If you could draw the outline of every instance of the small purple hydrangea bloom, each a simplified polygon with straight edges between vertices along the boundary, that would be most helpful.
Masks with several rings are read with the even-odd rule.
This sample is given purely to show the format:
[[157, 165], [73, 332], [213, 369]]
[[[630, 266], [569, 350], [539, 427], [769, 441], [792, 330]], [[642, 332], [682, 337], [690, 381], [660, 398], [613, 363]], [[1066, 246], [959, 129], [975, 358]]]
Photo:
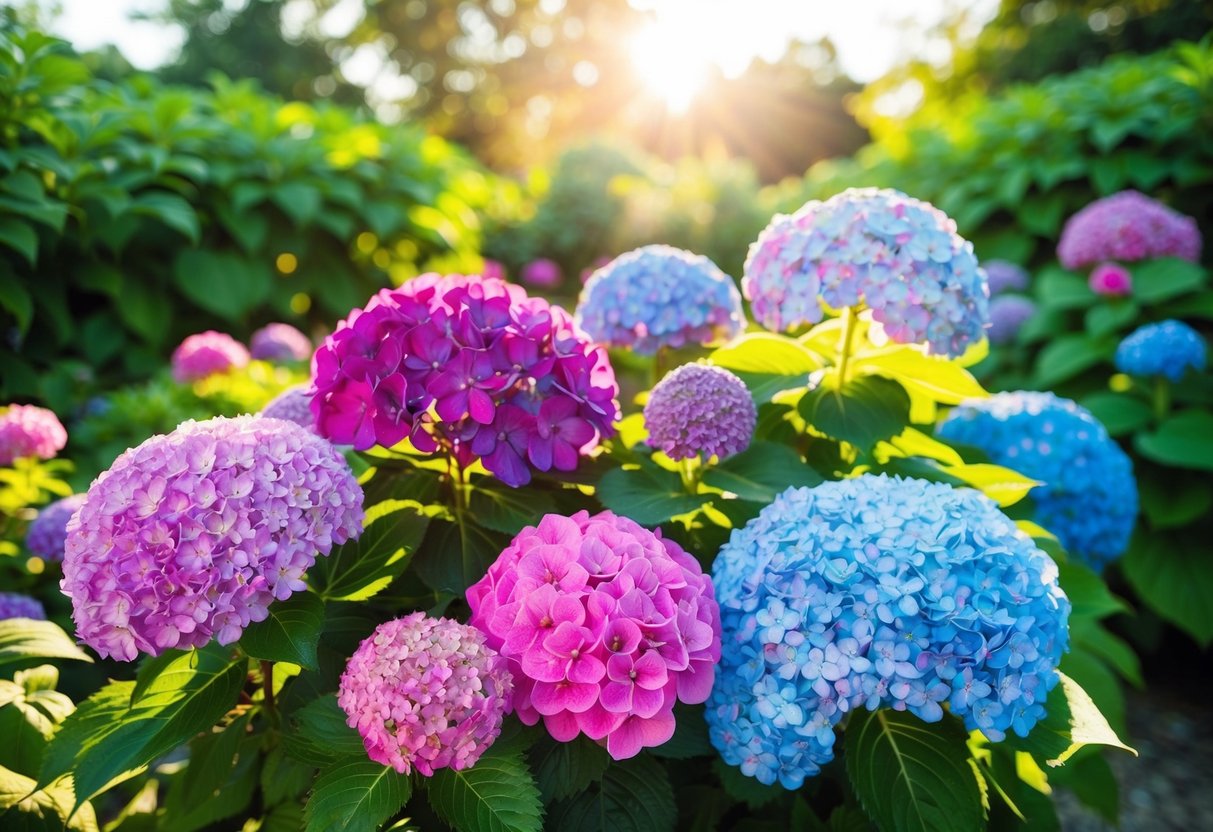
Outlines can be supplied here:
[[756, 424], [756, 407], [744, 382], [726, 369], [704, 364], [686, 364], [672, 371], [653, 388], [644, 409], [644, 421], [649, 432], [648, 445], [661, 450], [674, 461], [701, 456], [705, 461], [714, 456], [722, 460], [741, 452], [749, 446]]
[[302, 578], [317, 558], [362, 532], [363, 494], [342, 456], [326, 441], [290, 422], [254, 416], [184, 422], [171, 434], [155, 436], [121, 455], [90, 487], [85, 501], [69, 522], [61, 588], [72, 600], [78, 636], [102, 655], [129, 662], [141, 652], [156, 656], [166, 649], [204, 646], [215, 636], [222, 645], [237, 641], [249, 623], [265, 619], [270, 604], [307, 588]]
[[56, 501], [42, 508], [30, 525], [26, 534], [26, 547], [30, 552], [50, 562], [59, 562], [63, 560], [66, 536], [66, 527], [71, 517], [85, 500], [86, 494], [76, 494]]
[[176, 349], [171, 357], [172, 377], [179, 383], [195, 381], [211, 375], [246, 366], [251, 358], [246, 347], [229, 335], [212, 330], [188, 336]]
[[1020, 329], [1036, 313], [1036, 306], [1033, 301], [1023, 296], [1008, 294], [993, 298], [990, 303], [990, 323], [987, 334], [992, 345], [1003, 345], [1014, 341]]
[[739, 334], [745, 326], [741, 297], [733, 280], [706, 257], [665, 245], [649, 245], [623, 254], [595, 271], [586, 282], [580, 295], [576, 312], [576, 320], [594, 340], [607, 346], [629, 348], [642, 355], [652, 355], [662, 348], [678, 348], [688, 345], [705, 345], [725, 341]]
[[742, 288], [757, 321], [769, 330], [782, 331], [819, 323], [827, 312], [863, 305], [872, 310], [872, 317], [895, 343], [927, 344], [931, 353], [956, 357], [982, 338], [988, 318], [988, 291], [985, 274], [979, 267], [971, 245], [956, 233], [956, 223], [936, 208], [892, 189], [849, 189], [824, 202], [810, 201], [792, 215], [777, 215], [749, 248]]
[[1196, 221], [1134, 190], [1127, 190], [1092, 202], [1069, 219], [1063, 229], [1057, 251], [1059, 259], [1067, 269], [1076, 269], [1091, 266], [1103, 261], [1116, 261], [1127, 263], [1163, 257], [1175, 257], [1193, 262], [1199, 261], [1202, 242]]
[[1003, 260], [989, 260], [981, 264], [986, 273], [991, 298], [1010, 291], [1016, 291], [1021, 292], [1027, 290], [1030, 279], [1028, 272], [1017, 264]]
[[311, 403], [313, 392], [309, 384], [303, 384], [286, 389], [265, 405], [260, 414], [264, 417], [281, 419], [295, 423], [315, 433], [314, 417], [311, 410]]
[[66, 430], [53, 412], [37, 406], [14, 404], [0, 411], [0, 466], [10, 466], [17, 458], [34, 457], [41, 459], [51, 459], [65, 446], [67, 439]]
[[[520, 279], [528, 285], [541, 288], [552, 288], [557, 286], [562, 282], [563, 274], [559, 264], [550, 259], [542, 258], [527, 263], [521, 270]], [[486, 276], [490, 276], [486, 271]]]
[[981, 492], [912, 479], [867, 474], [810, 488], [789, 488], [744, 527], [734, 531], [714, 562], [713, 575], [722, 618], [722, 661], [706, 710], [710, 739], [727, 763], [766, 784], [795, 789], [834, 757], [835, 725], [857, 708], [907, 710], [928, 723], [942, 719], [944, 704], [971, 729], [997, 742], [1011, 730], [1024, 737], [1045, 714], [1046, 696], [1058, 681], [1057, 664], [1068, 645], [1069, 601], [1059, 586], [1057, 565]]
[[19, 618], [39, 620], [46, 620], [45, 610], [39, 601], [31, 597], [16, 593], [0, 592], [0, 620]]
[[253, 359], [280, 362], [307, 361], [314, 351], [313, 343], [305, 334], [295, 327], [285, 323], [270, 323], [254, 332], [250, 341], [250, 352]]
[[1115, 365], [1120, 372], [1142, 377], [1162, 376], [1173, 382], [1179, 382], [1190, 368], [1198, 373], [1205, 369], [1207, 358], [1207, 346], [1204, 338], [1190, 326], [1178, 320], [1167, 320], [1157, 323], [1143, 325], [1127, 336], [1118, 345], [1115, 356]]

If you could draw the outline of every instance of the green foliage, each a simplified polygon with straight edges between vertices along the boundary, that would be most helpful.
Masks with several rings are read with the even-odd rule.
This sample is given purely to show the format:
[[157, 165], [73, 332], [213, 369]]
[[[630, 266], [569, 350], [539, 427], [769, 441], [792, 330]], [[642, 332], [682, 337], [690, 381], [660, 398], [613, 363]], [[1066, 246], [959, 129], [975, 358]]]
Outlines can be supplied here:
[[314, 670], [318, 665], [317, 648], [324, 621], [324, 602], [313, 591], [297, 592], [289, 598], [272, 604], [264, 621], [251, 623], [240, 638], [240, 646], [248, 656], [270, 662], [283, 661]]
[[13, 664], [19, 665], [46, 658], [74, 660], [92, 662], [92, 658], [77, 647], [73, 640], [55, 623], [48, 621], [33, 621], [26, 619], [0, 619], [0, 669]]
[[427, 782], [427, 794], [434, 811], [459, 832], [539, 832], [543, 827], [543, 810], [539, 791], [521, 753], [513, 749], [503, 749], [499, 745], [489, 749], [472, 768], [457, 771], [447, 768], [438, 770]]
[[612, 763], [596, 787], [588, 789], [575, 798], [558, 804], [552, 809], [549, 821], [552, 827], [573, 832], [668, 832], [674, 829], [675, 807], [672, 790], [664, 768], [651, 758], [642, 757]]
[[411, 780], [405, 775], [364, 757], [342, 760], [321, 772], [314, 785], [305, 810], [306, 832], [338, 832], [343, 829], [357, 832], [374, 832], [407, 802], [412, 792]]

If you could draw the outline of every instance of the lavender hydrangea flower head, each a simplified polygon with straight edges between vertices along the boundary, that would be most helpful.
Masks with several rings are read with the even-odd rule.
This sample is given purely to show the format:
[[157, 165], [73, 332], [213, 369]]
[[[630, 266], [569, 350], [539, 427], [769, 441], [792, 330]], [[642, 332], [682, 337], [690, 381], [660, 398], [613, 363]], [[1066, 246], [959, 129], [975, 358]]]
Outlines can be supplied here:
[[445, 618], [431, 618], [420, 612], [379, 625], [352, 655], [341, 678], [338, 703], [348, 716], [348, 724], [360, 733], [369, 757], [406, 775], [416, 769], [420, 774], [431, 777], [438, 768], [459, 770], [472, 766], [499, 735], [512, 684], [506, 660], [486, 645], [483, 635], [474, 628]]
[[1205, 370], [1207, 358], [1207, 346], [1203, 337], [1193, 328], [1178, 320], [1167, 320], [1157, 323], [1143, 325], [1127, 336], [1118, 345], [1115, 356], [1115, 365], [1120, 372], [1142, 377], [1162, 376], [1173, 382], [1179, 382], [1189, 369], [1199, 372]]
[[833, 758], [834, 728], [850, 711], [886, 707], [909, 711], [929, 723], [941, 719], [945, 702], [953, 714], [997, 742], [1010, 730], [1024, 737], [1044, 714], [1045, 697], [1058, 680], [1056, 665], [1068, 645], [1069, 602], [1059, 586], [1056, 564], [982, 493], [938, 483], [865, 474], [856, 478], [786, 491], [743, 528], [737, 529], [716, 558], [713, 570], [723, 627], [721, 669], [706, 710], [710, 739], [726, 762], [764, 783], [795, 789]]
[[412, 279], [398, 289], [381, 291], [362, 309], [355, 309], [314, 355], [312, 408], [320, 435], [363, 451], [374, 445], [392, 447], [407, 437], [424, 454], [444, 450], [465, 466], [478, 459], [504, 482], [515, 487], [529, 483], [532, 469], [570, 471], [608, 435], [619, 414], [618, 387], [605, 350], [593, 344], [563, 309], [527, 295], [521, 287], [490, 278], [428, 275]]
[[0, 411], [0, 466], [10, 466], [17, 458], [34, 457], [41, 459], [51, 459], [65, 446], [67, 439], [66, 430], [53, 412], [37, 406], [14, 404]]
[[1028, 272], [1020, 266], [1012, 262], [1001, 260], [989, 260], [981, 264], [986, 273], [990, 297], [992, 298], [1006, 292], [1021, 292], [1027, 290], [1030, 279]]
[[576, 312], [577, 322], [599, 343], [613, 347], [627, 347], [642, 355], [654, 355], [661, 347], [677, 348], [687, 345], [705, 345], [730, 339], [741, 332], [745, 326], [741, 297], [733, 280], [706, 257], [665, 245], [649, 245], [621, 255], [593, 273], [583, 286]]
[[624, 759], [669, 740], [675, 728], [674, 703], [703, 703], [711, 689], [720, 652], [719, 614], [710, 578], [703, 574], [697, 561], [675, 543], [607, 511], [592, 516], [583, 511], [570, 517], [548, 514], [537, 526], [522, 530], [480, 581], [467, 590], [472, 625], [485, 633], [487, 644], [508, 659], [515, 683], [512, 705], [525, 725], [542, 721], [556, 741], [570, 741], [581, 733], [604, 745], [613, 759]]
[[76, 494], [56, 501], [42, 508], [26, 530], [26, 549], [47, 561], [56, 562], [62, 561], [64, 556], [67, 524], [71, 517], [85, 500], [86, 494]]
[[1199, 260], [1202, 241], [1195, 221], [1134, 190], [1127, 190], [1092, 202], [1069, 219], [1064, 226], [1057, 250], [1059, 259], [1065, 268], [1076, 269], [1091, 266], [1102, 261], [1132, 262], [1163, 257], [1175, 257], [1194, 262]]
[[286, 420], [299, 425], [314, 433], [316, 432], [311, 405], [313, 392], [309, 384], [302, 384], [286, 389], [265, 405], [260, 414], [265, 417]]
[[997, 464], [1004, 465], [1043, 483], [1031, 492], [1038, 522], [1055, 534], [1070, 554], [1098, 571], [1126, 550], [1138, 510], [1138, 492], [1131, 461], [1090, 412], [1073, 402], [1050, 393], [1021, 391], [1000, 393], [988, 398], [968, 401], [952, 410], [937, 431], [942, 438], [981, 449]]
[[810, 201], [792, 215], [777, 215], [749, 248], [742, 288], [758, 323], [771, 330], [780, 331], [820, 322], [826, 311], [866, 305], [894, 342], [927, 344], [932, 353], [957, 356], [982, 338], [988, 318], [988, 288], [970, 244], [957, 234], [955, 222], [933, 206], [891, 189], [849, 189], [824, 202]]
[[171, 434], [155, 436], [123, 454], [93, 482], [84, 503], [69, 521], [61, 587], [72, 600], [78, 636], [102, 655], [130, 662], [141, 651], [155, 656], [167, 649], [203, 646], [215, 635], [221, 644], [233, 643], [251, 622], [265, 619], [269, 604], [305, 589], [303, 575], [319, 556], [362, 532], [362, 492], [341, 455], [327, 442], [290, 422], [253, 416], [184, 422]]
[[660, 449], [675, 461], [701, 456], [705, 459], [715, 456], [722, 460], [741, 452], [749, 446], [757, 421], [755, 404], [744, 382], [726, 369], [704, 364], [686, 364], [672, 371], [654, 387], [644, 408], [644, 421], [649, 433], [648, 445]]
[[229, 335], [212, 330], [188, 336], [176, 349], [171, 357], [172, 377], [179, 383], [191, 382], [211, 375], [246, 366], [251, 358], [246, 347]]
[[250, 340], [250, 352], [253, 359], [275, 362], [306, 361], [310, 358], [314, 350], [312, 342], [305, 334], [295, 327], [285, 323], [270, 323], [254, 332]]
[[993, 298], [990, 303], [990, 324], [987, 334], [991, 344], [1000, 345], [1012, 342], [1022, 327], [1036, 313], [1036, 305], [1032, 300], [1020, 295], [1007, 294]]
[[0, 620], [16, 618], [22, 618], [38, 620], [46, 620], [45, 610], [39, 601], [31, 597], [16, 593], [0, 592]]

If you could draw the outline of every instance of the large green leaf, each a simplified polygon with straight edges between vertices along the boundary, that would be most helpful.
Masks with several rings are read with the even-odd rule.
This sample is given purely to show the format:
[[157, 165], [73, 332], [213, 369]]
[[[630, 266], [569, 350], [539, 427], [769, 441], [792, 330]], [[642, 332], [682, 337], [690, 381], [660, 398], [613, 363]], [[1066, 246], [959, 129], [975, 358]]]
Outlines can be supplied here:
[[164, 804], [163, 828], [181, 832], [192, 832], [222, 819], [235, 816], [246, 809], [258, 781], [254, 764], [257, 760], [257, 739], [244, 736], [250, 717], [246, 714], [232, 722], [221, 731], [204, 734], [190, 744], [189, 764], [182, 775], [172, 780]]
[[1043, 269], [1038, 273], [1034, 282], [1035, 294], [1044, 309], [1056, 310], [1088, 307], [1098, 300], [1097, 296], [1092, 292], [1087, 283], [1081, 276], [1055, 266]]
[[297, 760], [316, 765], [324, 764], [334, 759], [365, 757], [365, 747], [358, 733], [347, 725], [346, 716], [337, 703], [336, 694], [328, 694], [310, 702], [291, 716], [292, 728], [284, 734], [287, 753]]
[[236, 321], [267, 299], [273, 287], [273, 277], [268, 266], [230, 251], [213, 251], [205, 249], [186, 249], [179, 254], [173, 265], [172, 275], [177, 288], [196, 305], [229, 321]]
[[1120, 748], [1136, 755], [1135, 751], [1121, 741], [1088, 695], [1079, 684], [1063, 673], [1059, 673], [1060, 681], [1050, 693], [1045, 704], [1046, 717], [1037, 724], [1026, 739], [1015, 738], [1011, 740], [1015, 746], [1023, 748], [1050, 766], [1062, 765], [1083, 746], [1097, 744]]
[[554, 805], [549, 822], [549, 828], [570, 832], [662, 832], [675, 829], [676, 810], [671, 787], [665, 769], [654, 759], [643, 754], [627, 760], [612, 762], [596, 789], [584, 791], [579, 797]]
[[604, 506], [617, 514], [628, 517], [645, 526], [654, 526], [667, 522], [673, 517], [698, 510], [711, 499], [710, 495], [687, 493], [678, 475], [660, 468], [645, 459], [638, 469], [612, 469], [603, 475], [596, 488], [597, 497]]
[[758, 441], [752, 443], [748, 449], [706, 470], [702, 479], [707, 485], [736, 494], [738, 498], [766, 504], [789, 487], [818, 485], [822, 480], [821, 476], [804, 462], [794, 449], [782, 444]]
[[1178, 296], [1204, 286], [1208, 275], [1200, 265], [1176, 258], [1162, 258], [1137, 264], [1133, 268], [1133, 297], [1146, 304], [1158, 303]]
[[942, 471], [981, 491], [1001, 506], [1006, 507], [1014, 504], [1025, 498], [1032, 488], [1040, 485], [1039, 481], [1033, 480], [1009, 468], [989, 463], [974, 463], [958, 465], [942, 466]]
[[719, 348], [710, 355], [709, 359], [713, 364], [733, 371], [768, 375], [801, 376], [822, 368], [823, 363], [819, 356], [793, 338], [774, 333], [759, 332], [744, 335]]
[[872, 356], [855, 359], [854, 366], [856, 370], [880, 374], [898, 382], [911, 394], [920, 393], [939, 403], [946, 404], [956, 404], [972, 398], [983, 398], [989, 395], [970, 373], [956, 362], [944, 357], [929, 356], [910, 346], [901, 346]]
[[411, 796], [412, 786], [408, 776], [397, 772], [391, 768], [367, 759], [355, 760], [343, 759], [320, 773], [315, 783], [305, 809], [306, 832], [376, 832], [381, 824], [399, 811]]
[[91, 658], [77, 647], [66, 633], [57, 625], [52, 622], [27, 619], [0, 619], [0, 666], [45, 658], [58, 659], [68, 659], [91, 662]]
[[9, 832], [62, 832], [67, 829], [73, 832], [97, 832], [99, 828], [93, 808], [89, 803], [78, 807], [73, 792], [70, 777], [60, 780], [41, 790], [34, 780], [0, 766], [0, 827]]
[[509, 537], [490, 531], [468, 521], [458, 522], [435, 519], [431, 522], [415, 558], [412, 573], [416, 574], [433, 590], [455, 596], [462, 596], [467, 587], [480, 580], [508, 543]]
[[365, 600], [380, 592], [404, 571], [425, 536], [430, 520], [422, 511], [420, 504], [409, 500], [389, 499], [371, 506], [367, 511], [362, 536], [338, 547], [326, 558], [318, 559], [308, 576], [313, 587], [325, 600]]
[[963, 832], [981, 828], [983, 816], [982, 796], [978, 781], [969, 763], [966, 733], [958, 722], [950, 717], [933, 724], [927, 724], [908, 712], [881, 709], [873, 712], [862, 709], [853, 713], [845, 733], [845, 753], [847, 772], [861, 804], [881, 829], [887, 832], [943, 832], [948, 829]]
[[1148, 425], [1152, 417], [1152, 410], [1146, 402], [1133, 396], [1112, 392], [1098, 392], [1082, 398], [1079, 403], [1089, 410], [1105, 427], [1111, 436], [1120, 436], [1132, 433]]
[[1037, 389], [1046, 389], [1070, 379], [1111, 356], [1114, 344], [1104, 341], [1094, 339], [1085, 334], [1067, 334], [1054, 339], [1038, 354], [1035, 365], [1034, 378]]
[[[519, 750], [490, 747], [472, 767], [459, 771], [447, 768], [437, 770], [427, 785], [430, 804], [436, 813], [459, 832], [539, 832], [543, 827], [543, 810], [539, 790]], [[556, 824], [552, 828], [566, 828]]]
[[1138, 434], [1134, 440], [1134, 446], [1144, 457], [1165, 465], [1213, 471], [1213, 414], [1203, 409], [1191, 408], [1174, 415], [1161, 424], [1154, 432]]
[[726, 793], [735, 800], [743, 802], [752, 810], [756, 810], [783, 796], [786, 792], [781, 786], [765, 785], [755, 778], [745, 775], [738, 767], [730, 765], [718, 758], [712, 761], [712, 767]]
[[848, 380], [840, 390], [823, 385], [810, 391], [800, 401], [799, 408], [801, 415], [812, 427], [837, 440], [848, 442], [866, 453], [878, 442], [889, 439], [901, 433], [909, 424], [910, 399], [904, 388], [897, 382], [878, 376], [866, 376]]
[[1213, 567], [1205, 545], [1191, 535], [1160, 533], [1148, 534], [1138, 531], [1121, 563], [1123, 573], [1139, 597], [1158, 614], [1187, 632], [1204, 647], [1213, 640]]
[[476, 480], [472, 486], [469, 504], [470, 514], [477, 524], [497, 532], [513, 535], [528, 526], [537, 525], [544, 515], [555, 511], [555, 504], [550, 494], [533, 488], [525, 489], [512, 488], [494, 478], [483, 477]]
[[165, 225], [179, 231], [196, 245], [200, 240], [200, 226], [197, 214], [187, 201], [179, 195], [165, 192], [147, 192], [137, 196], [131, 209], [132, 213], [153, 217]]
[[277, 601], [270, 605], [266, 619], [250, 624], [240, 639], [240, 647], [251, 657], [267, 661], [280, 661], [293, 663], [311, 669], [317, 668], [317, 648], [325, 616], [324, 602], [313, 591], [297, 592], [284, 601]]
[[610, 757], [602, 746], [580, 734], [570, 742], [557, 742], [545, 733], [527, 750], [527, 756], [545, 804], [571, 797], [583, 791], [600, 779], [610, 763]]

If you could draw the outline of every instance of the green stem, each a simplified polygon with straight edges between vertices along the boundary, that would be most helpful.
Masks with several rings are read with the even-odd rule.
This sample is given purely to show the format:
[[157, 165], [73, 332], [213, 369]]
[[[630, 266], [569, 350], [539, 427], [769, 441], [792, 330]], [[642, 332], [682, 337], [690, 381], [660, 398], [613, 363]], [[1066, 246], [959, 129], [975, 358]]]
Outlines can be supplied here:
[[840, 390], [846, 383], [853, 340], [857, 325], [855, 311], [849, 306], [843, 310], [843, 330], [840, 342], [840, 352], [837, 363], [838, 371], [838, 386]]
[[1155, 378], [1152, 397], [1154, 416], [1157, 422], [1161, 423], [1169, 414], [1171, 402], [1170, 381], [1165, 377], [1159, 376]]
[[680, 466], [680, 474], [683, 486], [687, 493], [691, 495], [698, 494], [700, 482], [703, 470], [699, 457], [692, 457], [682, 460]]
[[269, 661], [263, 660], [260, 663], [263, 680], [263, 707], [267, 715], [272, 723], [277, 723], [277, 716], [273, 686], [273, 663]]

